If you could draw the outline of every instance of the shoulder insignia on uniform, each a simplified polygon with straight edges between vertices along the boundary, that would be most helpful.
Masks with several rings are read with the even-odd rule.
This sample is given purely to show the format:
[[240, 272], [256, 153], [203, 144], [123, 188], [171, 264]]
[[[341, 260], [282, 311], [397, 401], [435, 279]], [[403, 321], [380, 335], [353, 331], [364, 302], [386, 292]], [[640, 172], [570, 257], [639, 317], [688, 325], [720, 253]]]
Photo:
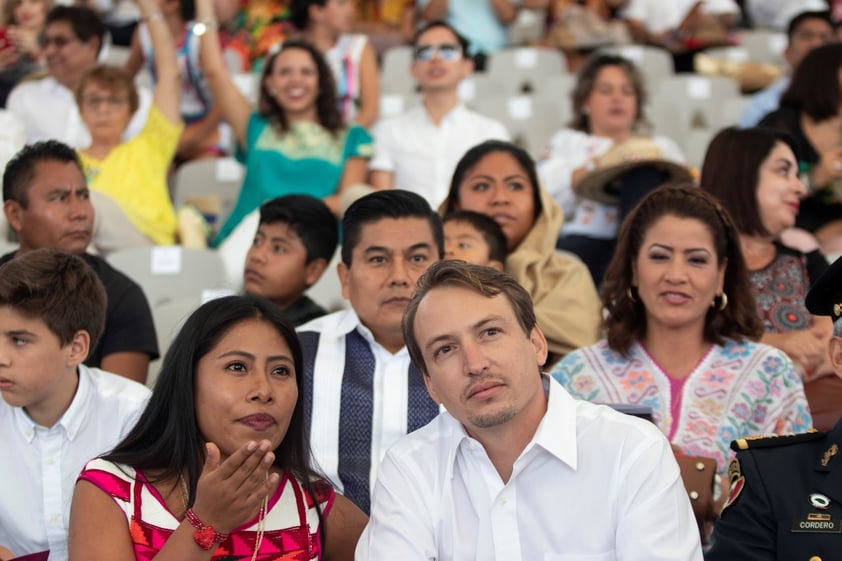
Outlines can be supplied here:
[[835, 442], [833, 445], [824, 452], [821, 462], [821, 466], [827, 467], [830, 461], [830, 459], [838, 453], [838, 446]]
[[764, 436], [760, 435], [751, 436], [735, 440], [731, 444], [731, 449], [735, 451], [741, 451], [751, 449], [776, 447], [818, 440], [824, 437], [825, 433], [812, 429], [806, 433]]
[[733, 484], [733, 482], [741, 477], [741, 468], [739, 460], [737, 458], [733, 458], [729, 464], [728, 471], [728, 478], [729, 484]]
[[[729, 493], [727, 499], [723, 505], [720, 514], [724, 512], [728, 507], [735, 503], [745, 486], [745, 476], [739, 475], [730, 482]], [[730, 474], [730, 467], [729, 469], [729, 476]]]

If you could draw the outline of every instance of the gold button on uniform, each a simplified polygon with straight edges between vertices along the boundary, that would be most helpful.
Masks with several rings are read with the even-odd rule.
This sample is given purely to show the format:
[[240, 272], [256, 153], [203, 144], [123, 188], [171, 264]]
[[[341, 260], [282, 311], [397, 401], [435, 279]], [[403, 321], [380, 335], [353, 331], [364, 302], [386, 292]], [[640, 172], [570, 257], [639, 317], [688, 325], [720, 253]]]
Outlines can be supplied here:
[[822, 561], [822, 558], [819, 556], [813, 556], [809, 558], [809, 561]]

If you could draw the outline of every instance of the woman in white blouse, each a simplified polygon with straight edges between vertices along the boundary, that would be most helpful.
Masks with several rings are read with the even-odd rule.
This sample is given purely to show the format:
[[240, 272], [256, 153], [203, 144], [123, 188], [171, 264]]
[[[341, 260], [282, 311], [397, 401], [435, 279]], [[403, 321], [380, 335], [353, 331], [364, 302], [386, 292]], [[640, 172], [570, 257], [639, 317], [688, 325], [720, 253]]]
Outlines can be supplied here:
[[[565, 223], [561, 231], [557, 247], [576, 254], [587, 264], [597, 285], [601, 282], [602, 274], [613, 252], [618, 226], [621, 219], [619, 207], [582, 198], [577, 192], [578, 183], [599, 165], [599, 158], [615, 146], [645, 134], [646, 122], [643, 108], [646, 101], [646, 93], [641, 75], [632, 62], [622, 57], [611, 55], [596, 55], [588, 60], [580, 70], [576, 85], [571, 95], [574, 116], [568, 127], [561, 130], [552, 137], [538, 168], [542, 184], [565, 212]], [[662, 158], [684, 164], [684, 156], [675, 142], [668, 138], [656, 136], [652, 139], [660, 150]]]

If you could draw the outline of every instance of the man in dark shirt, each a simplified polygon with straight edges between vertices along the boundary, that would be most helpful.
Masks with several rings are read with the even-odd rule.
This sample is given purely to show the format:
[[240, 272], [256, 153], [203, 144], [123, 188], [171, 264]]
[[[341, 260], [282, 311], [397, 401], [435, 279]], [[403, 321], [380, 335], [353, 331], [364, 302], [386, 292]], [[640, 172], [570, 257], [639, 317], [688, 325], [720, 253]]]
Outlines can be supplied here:
[[108, 299], [104, 334], [84, 363], [145, 383], [149, 362], [159, 355], [150, 307], [139, 285], [99, 257], [85, 253], [91, 241], [94, 211], [80, 163], [74, 150], [58, 141], [45, 141], [26, 146], [8, 164], [3, 175], [4, 213], [20, 244], [19, 250], [0, 257], [0, 265], [27, 251], [46, 247], [57, 248], [82, 257], [95, 271], [105, 287]]

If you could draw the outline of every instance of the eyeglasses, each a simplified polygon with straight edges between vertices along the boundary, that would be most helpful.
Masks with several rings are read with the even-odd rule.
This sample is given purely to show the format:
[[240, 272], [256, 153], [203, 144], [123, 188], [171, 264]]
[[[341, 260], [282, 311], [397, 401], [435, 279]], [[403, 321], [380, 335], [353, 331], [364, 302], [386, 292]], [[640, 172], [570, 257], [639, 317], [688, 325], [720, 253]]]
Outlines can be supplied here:
[[452, 61], [459, 60], [462, 56], [462, 48], [457, 44], [449, 43], [435, 45], [433, 44], [417, 46], [414, 51], [414, 60], [418, 62], [427, 62], [432, 60], [437, 53], [441, 61]]
[[70, 43], [76, 41], [78, 38], [66, 36], [58, 35], [56, 36], [42, 36], [40, 39], [40, 43], [42, 48], [46, 48], [52, 45], [59, 49], [63, 48]]
[[110, 96], [106, 97], [92, 96], [87, 96], [82, 98], [82, 105], [96, 109], [104, 104], [110, 107], [115, 107], [124, 104], [128, 102], [128, 96]]

